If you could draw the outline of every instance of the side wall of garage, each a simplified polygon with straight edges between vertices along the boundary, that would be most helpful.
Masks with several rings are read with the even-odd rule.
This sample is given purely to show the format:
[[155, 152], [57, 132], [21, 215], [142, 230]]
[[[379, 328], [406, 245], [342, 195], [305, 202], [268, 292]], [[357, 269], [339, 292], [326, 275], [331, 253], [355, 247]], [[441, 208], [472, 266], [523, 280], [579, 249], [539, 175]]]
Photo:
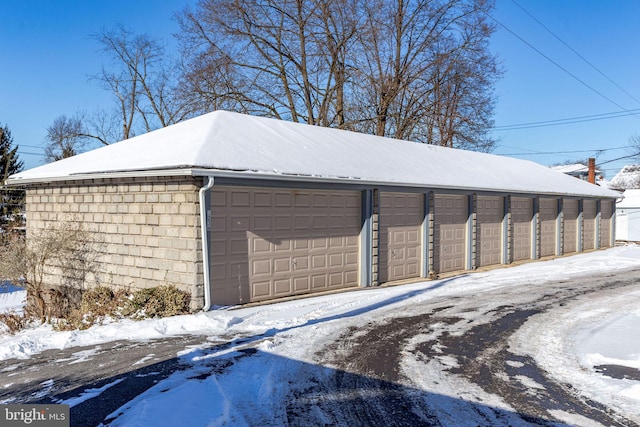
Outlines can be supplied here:
[[[97, 275], [84, 285], [97, 284], [119, 287], [142, 288], [171, 284], [190, 293], [192, 297], [192, 308], [197, 309], [203, 306], [203, 285], [198, 193], [202, 180], [198, 178], [182, 177], [140, 177], [136, 178], [101, 179], [45, 184], [29, 187], [26, 192], [27, 241], [35, 239], [47, 230], [71, 223], [75, 224], [92, 233], [100, 253]], [[70, 284], [61, 272], [50, 268], [45, 278], [46, 283], [53, 286]]]

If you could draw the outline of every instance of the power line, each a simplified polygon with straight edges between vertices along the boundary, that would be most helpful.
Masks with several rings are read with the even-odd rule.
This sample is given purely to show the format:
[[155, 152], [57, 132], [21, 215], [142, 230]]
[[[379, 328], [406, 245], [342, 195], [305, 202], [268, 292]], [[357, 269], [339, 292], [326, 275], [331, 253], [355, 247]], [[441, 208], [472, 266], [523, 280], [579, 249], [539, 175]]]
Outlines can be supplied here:
[[28, 155], [43, 156], [44, 158], [45, 154], [43, 153], [38, 153], [22, 151], [21, 152], [20, 150], [16, 152], [21, 155]]
[[[539, 151], [529, 150], [529, 152], [519, 153], [500, 153], [500, 155], [510, 156], [541, 155], [567, 154], [586, 153], [596, 153], [600, 154], [609, 151], [631, 148], [633, 146], [624, 146], [620, 147], [615, 147], [603, 149], [592, 149], [576, 150], [554, 151], [541, 152]], [[509, 148], [514, 148], [516, 147], [502, 146]]]
[[494, 21], [503, 28], [528, 46], [548, 61], [583, 85], [606, 100], [615, 105], [619, 108], [634, 115], [640, 119], [640, 116], [630, 112], [629, 110], [622, 106], [593, 87], [568, 70], [552, 59], [547, 55], [538, 49], [526, 40], [520, 36], [512, 30], [503, 24], [490, 14], [486, 13], [488, 17]]
[[578, 52], [546, 26], [538, 19], [534, 16], [522, 6], [515, 0], [511, 1], [536, 22], [566, 47], [582, 60], [611, 83], [639, 104], [640, 104], [640, 100], [639, 100], [619, 85], [609, 77], [597, 67]]
[[494, 127], [493, 130], [499, 130], [503, 131], [524, 129], [540, 127], [544, 127], [561, 125], [600, 120], [629, 116], [640, 112], [640, 109], [635, 109], [631, 110], [627, 110], [607, 113], [603, 113], [591, 115], [560, 119], [524, 123], [499, 126]]

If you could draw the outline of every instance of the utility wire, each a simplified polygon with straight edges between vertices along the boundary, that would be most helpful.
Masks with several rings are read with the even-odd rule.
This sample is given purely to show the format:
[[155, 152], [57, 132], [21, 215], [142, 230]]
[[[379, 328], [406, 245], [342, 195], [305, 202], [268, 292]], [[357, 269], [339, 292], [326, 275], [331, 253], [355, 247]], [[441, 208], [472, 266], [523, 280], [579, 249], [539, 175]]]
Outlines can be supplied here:
[[[555, 151], [541, 152], [533, 150], [529, 150], [529, 152], [521, 153], [515, 153], [505, 154], [501, 153], [498, 155], [535, 155], [542, 154], [546, 155], [559, 154], [587, 153], [595, 152], [600, 154], [609, 151], [631, 148], [633, 146], [622, 146], [620, 147], [615, 147], [603, 149], [588, 149], [582, 150], [560, 151]], [[508, 148], [515, 148], [517, 147], [502, 146]]]
[[503, 28], [528, 46], [548, 61], [567, 74], [592, 91], [611, 103], [615, 105], [619, 108], [635, 116], [640, 119], [640, 116], [630, 112], [630, 111], [590, 85], [552, 59], [516, 33], [509, 28], [503, 24], [490, 14], [486, 13], [488, 17], [494, 21]]
[[508, 125], [498, 126], [493, 127], [493, 131], [501, 131], [525, 129], [532, 128], [553, 126], [569, 124], [592, 121], [602, 120], [614, 118], [623, 117], [640, 113], [640, 109], [632, 109], [634, 110], [629, 110], [583, 116], [569, 118], [532, 122]]
[[18, 150], [17, 153], [23, 155], [28, 155], [43, 156], [44, 158], [45, 154], [43, 153], [39, 153], [29, 152]]
[[515, 0], [511, 1], [536, 22], [561, 43], [581, 59], [602, 76], [640, 105], [640, 100], [639, 100], [619, 85], [609, 77], [597, 67], [578, 52], [546, 26], [538, 19], [534, 16], [522, 6]]

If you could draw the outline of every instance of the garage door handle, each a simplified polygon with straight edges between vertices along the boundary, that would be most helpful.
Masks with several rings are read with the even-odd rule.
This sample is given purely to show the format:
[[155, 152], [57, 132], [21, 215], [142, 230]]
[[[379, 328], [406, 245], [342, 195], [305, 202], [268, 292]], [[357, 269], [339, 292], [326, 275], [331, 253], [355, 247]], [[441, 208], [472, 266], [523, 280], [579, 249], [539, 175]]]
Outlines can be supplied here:
[[295, 270], [296, 264], [297, 266], [297, 261], [292, 259], [291, 262], [292, 270]]

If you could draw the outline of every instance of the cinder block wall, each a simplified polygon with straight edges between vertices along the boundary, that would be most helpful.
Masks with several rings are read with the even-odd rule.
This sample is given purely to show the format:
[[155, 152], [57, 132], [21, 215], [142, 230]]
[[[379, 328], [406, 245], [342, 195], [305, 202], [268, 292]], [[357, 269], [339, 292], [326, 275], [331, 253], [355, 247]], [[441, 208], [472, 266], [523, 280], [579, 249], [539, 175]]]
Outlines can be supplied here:
[[[146, 177], [139, 178], [88, 180], [63, 183], [38, 184], [26, 190], [27, 240], [38, 230], [65, 221], [77, 221], [83, 223], [87, 229], [96, 233], [104, 253], [100, 258], [100, 270], [96, 281], [103, 285], [134, 288], [144, 288], [169, 284], [191, 293], [193, 310], [203, 306], [203, 284], [201, 242], [198, 193], [202, 180], [191, 177]], [[61, 279], [53, 274], [46, 278], [49, 284], [59, 284]]]

